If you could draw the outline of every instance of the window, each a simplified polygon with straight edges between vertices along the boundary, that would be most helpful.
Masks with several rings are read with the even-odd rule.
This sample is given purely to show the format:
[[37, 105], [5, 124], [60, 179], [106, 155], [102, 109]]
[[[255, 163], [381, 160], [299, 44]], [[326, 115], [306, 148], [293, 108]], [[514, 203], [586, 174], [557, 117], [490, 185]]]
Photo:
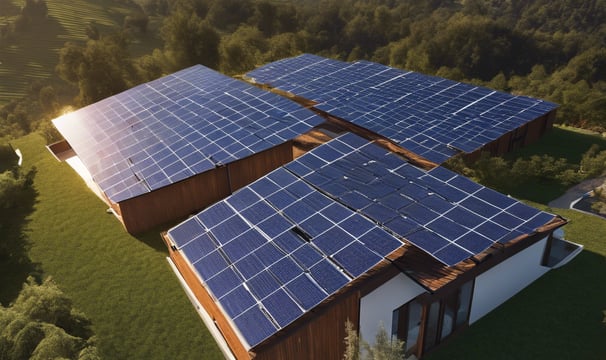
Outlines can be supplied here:
[[471, 304], [473, 285], [473, 281], [469, 281], [456, 290], [447, 295], [443, 298], [435, 301], [428, 306], [428, 311], [425, 325], [423, 350], [431, 349], [449, 336], [456, 330], [467, 323]]
[[397, 338], [405, 341], [405, 346], [407, 351], [411, 351], [416, 347], [419, 335], [422, 317], [422, 304], [416, 300], [412, 300], [412, 301], [393, 311], [392, 318], [392, 338]]

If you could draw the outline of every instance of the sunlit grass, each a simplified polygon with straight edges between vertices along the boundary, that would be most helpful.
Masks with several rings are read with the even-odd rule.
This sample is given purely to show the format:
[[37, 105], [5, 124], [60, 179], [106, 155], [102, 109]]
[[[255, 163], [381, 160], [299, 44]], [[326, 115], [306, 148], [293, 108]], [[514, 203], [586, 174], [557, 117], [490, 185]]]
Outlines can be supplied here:
[[220, 359], [220, 352], [187, 298], [167, 263], [159, 235], [155, 232], [138, 239], [127, 234], [116, 219], [105, 213], [106, 206], [86, 187], [84, 183], [67, 164], [58, 162], [45, 150], [42, 138], [34, 134], [14, 142], [13, 146], [22, 150], [26, 167], [36, 166], [37, 170], [34, 186], [38, 193], [37, 201], [28, 226], [27, 233], [31, 242], [30, 259], [38, 264], [45, 275], [52, 275], [60, 286], [74, 301], [75, 305], [90, 317], [99, 340], [99, 347], [104, 359]]

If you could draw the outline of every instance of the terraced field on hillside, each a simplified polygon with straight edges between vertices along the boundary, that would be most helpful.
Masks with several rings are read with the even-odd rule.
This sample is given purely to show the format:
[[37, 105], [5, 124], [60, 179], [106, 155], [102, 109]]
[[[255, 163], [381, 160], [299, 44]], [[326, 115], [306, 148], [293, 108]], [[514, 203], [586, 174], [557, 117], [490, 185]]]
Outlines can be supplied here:
[[[134, 8], [124, 3], [111, 0], [90, 0], [86, 1], [58, 0], [47, 1], [48, 11], [48, 17], [41, 20], [25, 32], [16, 34], [12, 37], [8, 44], [0, 45], [0, 106], [26, 93], [28, 87], [33, 81], [46, 79], [56, 76], [55, 69], [58, 62], [59, 50], [69, 41], [83, 44], [87, 40], [85, 30], [86, 25], [94, 22], [102, 34], [111, 32], [120, 28], [124, 19]], [[158, 40], [153, 31], [143, 35], [137, 35], [131, 48], [133, 54], [143, 54], [160, 45]], [[14, 12], [18, 10], [22, 4], [23, 0], [11, 0], [15, 7], [8, 7], [0, 9], [0, 25], [14, 21], [15, 17]], [[156, 22], [152, 21], [149, 27], [153, 27]]]

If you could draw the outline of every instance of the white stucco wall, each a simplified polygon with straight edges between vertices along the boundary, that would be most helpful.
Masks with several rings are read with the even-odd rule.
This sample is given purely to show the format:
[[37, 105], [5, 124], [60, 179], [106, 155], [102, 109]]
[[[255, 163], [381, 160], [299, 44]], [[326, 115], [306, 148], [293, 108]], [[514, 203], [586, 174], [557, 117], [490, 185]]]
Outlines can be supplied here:
[[549, 268], [541, 266], [541, 262], [547, 239], [546, 238], [508, 259], [486, 272], [476, 278], [469, 323], [473, 323], [513, 296], [524, 288], [547, 272]]
[[400, 273], [364, 297], [360, 301], [360, 334], [364, 340], [373, 343], [380, 321], [384, 324], [385, 328], [389, 334], [391, 331], [393, 311], [426, 291], [416, 283], [405, 275]]

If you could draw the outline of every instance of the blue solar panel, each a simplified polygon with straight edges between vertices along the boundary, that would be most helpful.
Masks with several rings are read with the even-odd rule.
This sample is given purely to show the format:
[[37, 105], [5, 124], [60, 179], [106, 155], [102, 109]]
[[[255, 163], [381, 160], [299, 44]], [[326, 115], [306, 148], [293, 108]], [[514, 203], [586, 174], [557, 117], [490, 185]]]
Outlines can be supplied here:
[[[138, 86], [54, 120], [54, 124], [74, 149], [104, 193], [116, 203], [168, 185], [282, 143], [295, 137], [323, 122], [322, 118], [287, 99], [218, 73], [202, 66], [195, 66], [154, 81]], [[260, 130], [270, 130], [268, 137], [256, 137]], [[270, 124], [263, 124], [262, 117], [276, 119]]]
[[311, 280], [307, 274], [301, 274], [286, 285], [285, 288], [289, 291], [292, 296], [303, 309], [308, 310], [319, 303], [327, 297], [327, 295], [315, 282]]
[[314, 266], [309, 270], [310, 274], [313, 278], [323, 289], [327, 293], [331, 294], [339, 289], [348, 283], [349, 279], [333, 265], [329, 261], [325, 260], [320, 262]]
[[257, 345], [268, 337], [274, 334], [278, 330], [275, 326], [258, 307], [252, 307], [233, 319], [236, 325], [251, 347], [252, 346]]
[[[312, 100], [318, 103], [316, 107], [380, 134], [437, 163], [445, 161], [460, 151], [471, 152], [524, 124], [554, 109], [555, 104], [534, 99], [497, 92], [492, 90], [412, 72], [408, 72], [369, 62], [360, 61], [352, 63], [340, 62], [306, 54], [297, 57], [278, 61], [278, 66], [272, 63], [247, 73], [249, 78]], [[521, 119], [518, 123], [508, 123], [507, 119], [515, 116]], [[462, 125], [469, 133], [458, 131]], [[491, 117], [491, 113], [499, 113], [498, 117]], [[407, 118], [404, 114], [419, 114]]]
[[302, 314], [302, 311], [298, 305], [291, 298], [286, 291], [280, 289], [270, 295], [262, 301], [263, 305], [280, 326], [284, 327]]
[[382, 257], [373, 252], [369, 252], [367, 247], [359, 242], [353, 242], [335, 254], [334, 258], [351, 276], [356, 277], [366, 272], [370, 268], [377, 264], [382, 258]]
[[246, 283], [248, 287], [251, 291], [258, 299], [262, 299], [278, 289], [281, 285], [280, 283], [273, 274], [266, 270], [261, 271], [255, 276], [249, 279]]
[[[355, 135], [345, 134], [313, 150], [314, 161], [308, 163], [305, 172], [319, 172], [332, 181], [313, 183], [308, 175], [300, 175], [289, 166], [277, 170], [169, 231], [176, 244], [183, 244], [182, 250], [205, 283], [235, 323], [247, 316], [264, 316], [262, 323], [271, 324], [273, 334], [371, 268], [407, 242], [423, 250], [447, 266], [451, 266], [480, 253], [496, 243], [506, 243], [547, 223], [553, 216], [486, 189], [445, 169], [437, 168], [428, 172], [415, 167], [396, 157], [385, 160], [385, 150]], [[328, 197], [334, 180], [359, 187], [340, 197]], [[372, 200], [364, 195], [377, 194], [376, 187], [389, 187], [390, 193]], [[258, 337], [239, 328], [247, 340], [263, 341], [266, 337]], [[372, 176], [375, 181], [359, 182], [351, 177], [362, 178]], [[380, 180], [369, 174], [380, 174]], [[331, 151], [315, 151], [330, 147]]]

